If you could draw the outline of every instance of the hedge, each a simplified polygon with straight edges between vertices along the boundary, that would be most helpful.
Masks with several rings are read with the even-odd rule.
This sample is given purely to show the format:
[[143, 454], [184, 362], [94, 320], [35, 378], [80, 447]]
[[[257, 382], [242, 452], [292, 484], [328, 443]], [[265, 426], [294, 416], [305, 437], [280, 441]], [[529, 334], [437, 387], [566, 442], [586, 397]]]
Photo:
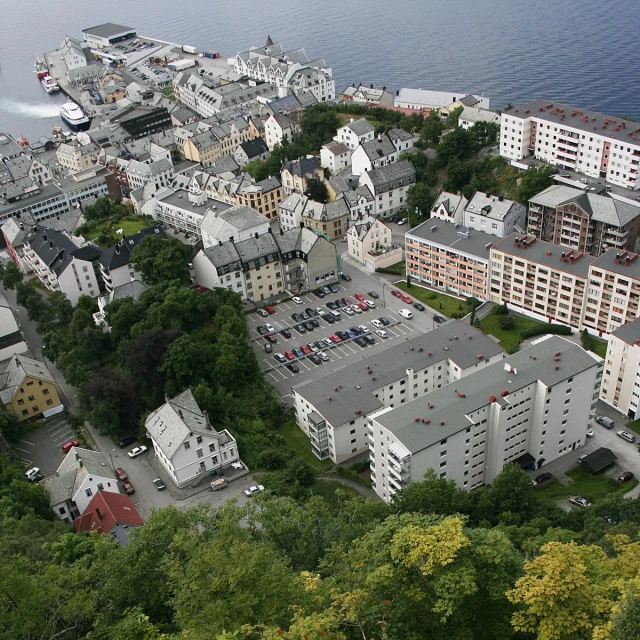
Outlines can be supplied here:
[[565, 325], [549, 324], [538, 324], [540, 325], [535, 325], [521, 331], [520, 334], [522, 339], [524, 339], [544, 334], [569, 335], [574, 334], [571, 328]]

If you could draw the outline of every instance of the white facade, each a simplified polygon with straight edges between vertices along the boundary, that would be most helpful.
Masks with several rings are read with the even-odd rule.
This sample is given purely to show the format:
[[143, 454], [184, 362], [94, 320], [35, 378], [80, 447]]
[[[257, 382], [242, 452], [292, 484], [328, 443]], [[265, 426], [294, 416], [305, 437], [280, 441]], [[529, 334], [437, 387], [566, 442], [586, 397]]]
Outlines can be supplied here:
[[[58, 275], [57, 280], [57, 287], [54, 284], [53, 291], [57, 288], [62, 291], [74, 306], [77, 304], [78, 298], [82, 295], [88, 295], [94, 298], [100, 295], [101, 291], [94, 262], [80, 259], [74, 257], [73, 259], [63, 272]], [[52, 284], [54, 280], [49, 280]]]
[[350, 123], [338, 128], [336, 135], [333, 139], [335, 142], [342, 143], [350, 149], [354, 151], [363, 143], [373, 140], [375, 136], [375, 129], [364, 117], [357, 120], [351, 119]]
[[373, 486], [380, 497], [388, 504], [397, 492], [412, 482], [421, 481], [430, 468], [439, 476], [454, 481], [459, 488], [470, 490], [491, 482], [507, 463], [517, 461], [538, 468], [581, 447], [585, 442], [588, 423], [595, 410], [602, 369], [601, 361], [570, 342], [555, 335], [541, 339], [517, 354], [417, 399], [403, 407], [383, 410], [372, 416], [368, 425]]
[[358, 146], [353, 153], [351, 158], [352, 172], [355, 175], [361, 175], [366, 172], [397, 162], [399, 156], [399, 152], [397, 148], [386, 134], [380, 134], [376, 140], [369, 141]]
[[270, 151], [272, 151], [276, 144], [281, 144], [285, 136], [290, 142], [295, 134], [299, 132], [300, 128], [295, 122], [286, 116], [278, 115], [277, 117], [271, 114], [265, 122], [265, 141]]
[[198, 480], [201, 474], [214, 470], [218, 471], [240, 461], [235, 440], [227, 430], [216, 431], [211, 424], [206, 413], [200, 410], [190, 390], [188, 390], [171, 399], [166, 398], [166, 403], [148, 416], [145, 425], [158, 459], [178, 487], [184, 487]]
[[[477, 330], [458, 321], [451, 321], [428, 333], [377, 353], [367, 359], [365, 363], [355, 363], [315, 380], [304, 383], [292, 388], [297, 424], [304, 433], [310, 437], [312, 452], [321, 459], [329, 458], [336, 463], [341, 463], [367, 450], [369, 444], [367, 428], [369, 417], [382, 409], [398, 407], [502, 359], [504, 353], [501, 347]], [[478, 357], [477, 351], [482, 351], [482, 357]]]
[[[418, 110], [427, 109], [441, 109], [459, 101], [469, 95], [465, 92], [452, 92], [402, 88], [394, 99], [394, 106]], [[489, 108], [490, 97], [473, 95], [479, 106], [485, 109]]]
[[373, 218], [369, 218], [352, 225], [347, 233], [348, 255], [361, 264], [365, 265], [374, 272], [376, 268], [385, 267], [401, 261], [403, 256], [402, 247], [392, 245], [392, 230], [380, 220]]
[[500, 114], [489, 110], [478, 107], [465, 107], [458, 119], [458, 125], [465, 130], [473, 127], [476, 123], [481, 122], [491, 123], [499, 125], [500, 123]]
[[408, 189], [416, 182], [415, 171], [409, 161], [402, 161], [394, 164], [369, 171], [361, 175], [359, 181], [359, 186], [366, 186], [374, 196], [375, 209], [374, 214], [384, 218], [406, 208], [406, 198]]
[[531, 154], [537, 159], [562, 168], [570, 169], [594, 178], [603, 178], [610, 183], [634, 190], [640, 189], [640, 143], [632, 134], [637, 125], [624, 120], [550, 101], [537, 100], [504, 112], [501, 117], [500, 152], [503, 157], [513, 160], [520, 160]]
[[434, 202], [431, 209], [431, 219], [438, 219], [449, 222], [453, 222], [457, 224], [464, 224], [464, 219], [465, 211], [468, 201], [463, 195], [442, 191], [438, 196]]
[[255, 236], [256, 234], [261, 235], [269, 231], [269, 220], [255, 210], [245, 206], [236, 206], [223, 211], [208, 210], [203, 219], [200, 228], [201, 235], [204, 248], [215, 246], [222, 242], [234, 241], [239, 242]]
[[284, 232], [301, 226], [302, 216], [305, 210], [308, 198], [296, 192], [294, 192], [281, 202], [278, 209], [278, 214], [280, 227]]
[[157, 191], [161, 188], [169, 187], [175, 175], [174, 167], [170, 160], [163, 158], [150, 163], [146, 163], [135, 160], [131, 160], [126, 167], [126, 175], [131, 190], [139, 189], [149, 184]]
[[515, 231], [524, 232], [526, 228], [526, 208], [520, 203], [506, 199], [502, 196], [477, 191], [465, 207], [463, 224], [470, 229], [481, 231], [502, 238]]
[[176, 191], [168, 189], [154, 201], [153, 218], [159, 222], [183, 232], [196, 234], [200, 238], [200, 226], [204, 217], [208, 210], [225, 210], [229, 207], [223, 203], [209, 200], [203, 192], [195, 193], [180, 189]]
[[320, 150], [320, 159], [322, 167], [330, 170], [333, 174], [338, 173], [348, 168], [351, 163], [351, 156], [352, 152], [350, 148], [343, 144], [332, 142], [322, 146]]

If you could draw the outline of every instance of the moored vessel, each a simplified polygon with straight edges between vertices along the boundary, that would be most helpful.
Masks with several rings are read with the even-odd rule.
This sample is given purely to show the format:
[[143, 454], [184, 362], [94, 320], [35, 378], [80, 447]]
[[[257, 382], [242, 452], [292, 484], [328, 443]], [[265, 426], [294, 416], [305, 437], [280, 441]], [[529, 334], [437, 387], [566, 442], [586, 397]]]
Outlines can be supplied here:
[[48, 93], [52, 93], [58, 91], [59, 91], [59, 86], [57, 82], [52, 77], [47, 74], [42, 78], [41, 83], [43, 87]]
[[42, 80], [42, 79], [49, 74], [49, 71], [45, 61], [36, 56], [36, 59], [34, 63], [34, 71], [37, 75], [38, 79]]
[[78, 105], [75, 102], [69, 101], [60, 106], [60, 115], [62, 120], [70, 127], [72, 131], [80, 131], [88, 129], [90, 124], [90, 120]]

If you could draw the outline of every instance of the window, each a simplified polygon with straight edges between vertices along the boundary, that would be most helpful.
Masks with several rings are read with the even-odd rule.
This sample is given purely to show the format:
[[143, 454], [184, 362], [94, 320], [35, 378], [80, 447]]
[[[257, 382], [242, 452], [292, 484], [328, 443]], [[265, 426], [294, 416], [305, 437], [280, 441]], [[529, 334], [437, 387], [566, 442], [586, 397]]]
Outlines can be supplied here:
[[196, 450], [197, 456], [198, 458], [202, 458], [203, 456], [203, 452], [202, 448]]
[[202, 442], [202, 436], [197, 436], [197, 444], [201, 444]]
[[99, 490], [103, 490], [104, 488], [103, 483], [98, 483], [97, 485], [97, 489]]
[[86, 488], [88, 489], [85, 489], [86, 496], [88, 497], [92, 496], [92, 489], [90, 488]]
[[190, 448], [190, 444], [189, 442], [185, 442], [184, 444], [184, 448], [185, 450], [189, 450]]

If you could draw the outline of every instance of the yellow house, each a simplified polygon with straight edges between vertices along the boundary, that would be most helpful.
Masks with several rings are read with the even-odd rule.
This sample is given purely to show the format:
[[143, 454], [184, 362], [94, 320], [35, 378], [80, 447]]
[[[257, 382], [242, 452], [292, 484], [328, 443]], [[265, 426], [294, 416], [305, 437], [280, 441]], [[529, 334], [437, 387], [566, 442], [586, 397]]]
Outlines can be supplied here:
[[0, 376], [0, 404], [4, 409], [13, 413], [22, 421], [28, 421], [42, 417], [43, 413], [60, 406], [61, 402], [52, 376], [44, 363], [25, 356], [14, 354], [11, 359], [6, 369]]

